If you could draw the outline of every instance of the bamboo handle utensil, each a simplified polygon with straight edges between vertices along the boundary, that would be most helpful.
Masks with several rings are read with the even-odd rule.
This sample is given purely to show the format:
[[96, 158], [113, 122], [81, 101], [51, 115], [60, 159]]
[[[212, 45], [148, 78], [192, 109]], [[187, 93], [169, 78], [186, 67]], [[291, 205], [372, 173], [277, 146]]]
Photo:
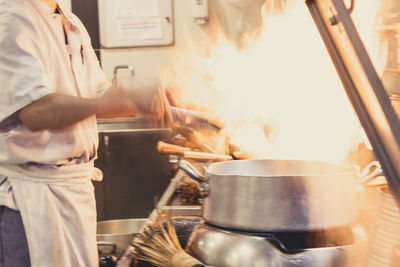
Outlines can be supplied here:
[[159, 141], [157, 144], [157, 151], [162, 154], [169, 154], [183, 156], [185, 151], [189, 151], [191, 149], [171, 144], [166, 143], [162, 141]]
[[225, 161], [232, 160], [232, 156], [228, 155], [220, 155], [211, 153], [192, 151], [188, 148], [186, 148], [166, 143], [160, 140], [157, 144], [157, 151], [162, 154], [168, 154], [177, 155], [188, 159], [201, 160]]

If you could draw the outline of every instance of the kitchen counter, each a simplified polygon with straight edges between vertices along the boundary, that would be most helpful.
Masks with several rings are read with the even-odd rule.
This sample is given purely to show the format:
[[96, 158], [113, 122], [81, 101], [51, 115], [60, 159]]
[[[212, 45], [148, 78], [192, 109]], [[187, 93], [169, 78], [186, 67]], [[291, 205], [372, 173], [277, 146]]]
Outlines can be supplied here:
[[130, 117], [114, 119], [97, 119], [98, 125], [98, 132], [101, 133], [127, 132], [136, 131], [158, 131], [162, 130], [167, 131], [171, 130], [168, 128], [161, 127], [159, 123], [152, 121], [152, 119], [148, 117], [142, 116], [136, 117]]

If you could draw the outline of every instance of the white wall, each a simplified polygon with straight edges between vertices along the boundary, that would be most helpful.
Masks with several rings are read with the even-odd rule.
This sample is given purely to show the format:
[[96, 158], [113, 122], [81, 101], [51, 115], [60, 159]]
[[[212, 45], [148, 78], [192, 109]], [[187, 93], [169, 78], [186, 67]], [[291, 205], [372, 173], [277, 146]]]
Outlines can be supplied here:
[[[155, 47], [134, 48], [114, 49], [101, 49], [101, 56], [103, 68], [106, 73], [108, 78], [111, 80], [113, 76], [113, 70], [116, 65], [131, 65], [135, 68], [136, 75], [135, 79], [145, 83], [152, 83], [158, 80], [157, 77], [157, 68], [161, 65], [167, 63], [174, 54], [185, 49], [189, 42], [197, 43], [203, 43], [206, 45], [210, 43], [210, 22], [204, 25], [198, 25], [193, 19], [190, 5], [191, 1], [185, 0], [174, 0], [174, 14], [175, 36], [175, 42], [173, 46]], [[209, 0], [210, 6], [212, 1], [217, 2], [225, 2], [225, 0]], [[121, 70], [122, 76], [124, 74]]]
[[[164, 64], [171, 64], [170, 59], [174, 55], [192, 43], [207, 45], [211, 43], [211, 38], [210, 33], [212, 29], [211, 24], [216, 22], [212, 20], [204, 25], [198, 25], [193, 19], [190, 5], [191, 1], [187, 0], [173, 0], [174, 8], [174, 32], [175, 40], [174, 45], [170, 46], [158, 47], [129, 48], [117, 49], [101, 49], [100, 53], [102, 61], [102, 65], [105, 72], [110, 81], [113, 79], [113, 70], [116, 65], [133, 65], [136, 73], [135, 79], [146, 84], [153, 83], [158, 81], [157, 74], [157, 68]], [[209, 0], [209, 4], [211, 13], [218, 13], [218, 16], [226, 18], [222, 21], [228, 21], [235, 18], [235, 10], [226, 4], [226, 0]], [[67, 9], [71, 10], [71, 0], [59, 0]], [[226, 28], [226, 24], [221, 26]], [[120, 74], [124, 75], [123, 70]]]

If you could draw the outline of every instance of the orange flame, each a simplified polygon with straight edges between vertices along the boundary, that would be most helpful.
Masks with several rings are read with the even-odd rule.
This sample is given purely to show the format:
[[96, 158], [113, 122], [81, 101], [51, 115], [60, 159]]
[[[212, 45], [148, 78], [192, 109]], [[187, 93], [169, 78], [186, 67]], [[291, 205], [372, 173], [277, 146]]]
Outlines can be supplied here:
[[[251, 40], [251, 44], [244, 50], [240, 50], [233, 44], [222, 37], [216, 45], [206, 53], [199, 54], [198, 50], [182, 52], [174, 58], [173, 64], [167, 67], [161, 77], [163, 85], [174, 90], [180, 101], [181, 106], [211, 113], [218, 116], [226, 125], [232, 143], [261, 158], [274, 158], [301, 159], [336, 162], [343, 162], [347, 153], [357, 142], [363, 133], [356, 116], [348, 100], [342, 85], [315, 25], [303, 1], [294, 1], [286, 10], [284, 14], [279, 16], [265, 16], [263, 30], [257, 40]], [[371, 28], [374, 16], [370, 11], [376, 12], [378, 1], [363, 0], [363, 6], [368, 12], [356, 10], [353, 15], [357, 26], [362, 25], [361, 34], [369, 44], [376, 44], [376, 38], [370, 38]], [[375, 46], [368, 46], [372, 50], [374, 62], [378, 63]]]

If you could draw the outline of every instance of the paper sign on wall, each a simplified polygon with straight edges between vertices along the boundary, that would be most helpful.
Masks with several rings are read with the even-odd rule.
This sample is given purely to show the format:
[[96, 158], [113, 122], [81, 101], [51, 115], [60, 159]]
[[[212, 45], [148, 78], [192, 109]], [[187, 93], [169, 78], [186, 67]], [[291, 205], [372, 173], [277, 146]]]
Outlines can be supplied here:
[[103, 47], [118, 47], [162, 45], [172, 44], [173, 40], [172, 9], [172, 0], [99, 0], [100, 40]]
[[160, 17], [160, 4], [159, 0], [114, 0], [115, 10], [115, 16], [118, 18], [122, 18], [126, 17], [130, 18], [135, 17]]
[[160, 39], [162, 36], [162, 29], [161, 18], [157, 17], [139, 17], [137, 18], [126, 18], [118, 19], [118, 24], [119, 38], [122, 40], [137, 40], [156, 39]]

